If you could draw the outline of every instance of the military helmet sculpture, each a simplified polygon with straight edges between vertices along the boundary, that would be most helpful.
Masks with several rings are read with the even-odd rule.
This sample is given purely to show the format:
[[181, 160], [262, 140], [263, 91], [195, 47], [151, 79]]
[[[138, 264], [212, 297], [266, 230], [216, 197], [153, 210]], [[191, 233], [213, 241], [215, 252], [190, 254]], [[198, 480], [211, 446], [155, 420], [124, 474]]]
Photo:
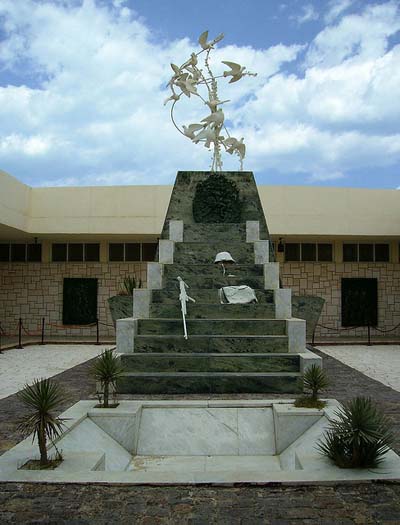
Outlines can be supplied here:
[[[229, 69], [224, 71], [222, 75], [215, 76], [210, 67], [210, 54], [216, 44], [225, 37], [222, 33], [212, 40], [208, 42], [208, 31], [204, 31], [199, 37], [200, 51], [192, 53], [189, 59], [180, 66], [171, 63], [173, 74], [168, 83], [172, 93], [165, 101], [164, 105], [172, 101], [171, 111], [170, 112], [172, 121], [177, 130], [195, 144], [202, 143], [209, 149], [213, 148], [211, 171], [222, 171], [222, 157], [220, 152], [224, 149], [227, 153], [239, 155], [240, 169], [242, 171], [246, 148], [243, 138], [238, 139], [230, 135], [225, 124], [225, 116], [223, 111], [219, 106], [230, 100], [219, 101], [217, 79], [231, 77], [229, 83], [237, 82], [245, 76], [256, 76], [256, 73], [248, 72], [244, 66], [230, 61], [222, 61]], [[211, 112], [197, 123], [182, 126], [182, 131], [176, 123], [174, 116], [174, 108], [183, 95], [188, 98], [198, 97]], [[204, 53], [204, 71], [199, 64], [199, 57]]]

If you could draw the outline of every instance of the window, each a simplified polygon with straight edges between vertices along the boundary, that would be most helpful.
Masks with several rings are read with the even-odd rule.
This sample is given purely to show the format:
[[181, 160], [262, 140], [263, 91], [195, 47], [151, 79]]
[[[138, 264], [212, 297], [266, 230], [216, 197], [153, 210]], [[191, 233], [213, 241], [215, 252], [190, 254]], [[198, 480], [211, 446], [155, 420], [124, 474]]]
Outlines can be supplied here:
[[374, 248], [373, 244], [359, 244], [359, 261], [362, 262], [373, 262], [374, 260]]
[[100, 247], [99, 243], [53, 243], [52, 248], [52, 258], [53, 262], [98, 262], [100, 259]]
[[299, 261], [301, 260], [300, 253], [300, 244], [298, 243], [286, 243], [285, 246], [285, 260], [288, 261]]
[[42, 256], [42, 245], [37, 243], [33, 244], [17, 243], [0, 243], [0, 262], [41, 262]]
[[318, 261], [321, 262], [332, 262], [333, 260], [333, 245], [331, 244], [326, 243], [322, 243], [317, 245], [318, 251]]
[[73, 262], [83, 262], [84, 259], [83, 254], [83, 244], [79, 243], [71, 243], [69, 244], [68, 245], [68, 261]]
[[313, 262], [317, 260], [316, 249], [316, 244], [306, 243], [305, 243], [301, 245], [301, 257], [302, 261], [311, 262]]
[[2, 243], [1, 245], [0, 243], [0, 262], [9, 262], [10, 258], [10, 244], [6, 244]]
[[390, 258], [390, 251], [388, 243], [372, 244], [374, 243], [343, 243], [343, 262], [389, 262]]
[[30, 262], [41, 262], [42, 258], [42, 248], [41, 244], [28, 244], [27, 247], [27, 261]]
[[24, 244], [11, 244], [11, 261], [14, 262], [25, 262], [26, 260], [26, 245]]
[[375, 262], [389, 262], [390, 258], [389, 248], [389, 244], [375, 244]]
[[52, 261], [55, 262], [63, 262], [67, 261], [67, 244], [65, 243], [53, 243], [52, 248]]
[[109, 246], [109, 261], [124, 261], [124, 244], [122, 243], [110, 243]]
[[148, 261], [153, 261], [155, 260], [158, 243], [109, 243], [109, 261], [115, 262], [117, 261], [121, 262]]
[[332, 262], [333, 258], [333, 245], [328, 243], [285, 243], [285, 260], [288, 261], [317, 262]]
[[158, 245], [158, 243], [143, 243], [142, 246], [142, 261], [154, 261], [156, 257], [156, 253]]
[[85, 261], [90, 262], [99, 262], [100, 260], [100, 247], [99, 243], [86, 243], [85, 246]]
[[140, 243], [126, 243], [125, 246], [125, 261], [140, 261], [141, 259], [141, 252]]

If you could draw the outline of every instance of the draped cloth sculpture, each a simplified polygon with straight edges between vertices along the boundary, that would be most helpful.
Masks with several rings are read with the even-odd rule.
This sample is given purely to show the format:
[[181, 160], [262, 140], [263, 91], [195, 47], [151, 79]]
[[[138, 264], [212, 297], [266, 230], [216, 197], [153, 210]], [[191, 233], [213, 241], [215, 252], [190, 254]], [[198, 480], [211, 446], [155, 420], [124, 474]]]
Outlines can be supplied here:
[[[208, 42], [208, 31], [204, 31], [199, 37], [200, 51], [191, 55], [181, 66], [171, 63], [173, 74], [168, 84], [172, 95], [165, 100], [164, 105], [172, 100], [171, 113], [171, 118], [174, 125], [179, 132], [196, 144], [201, 143], [209, 149], [213, 148], [211, 171], [222, 171], [222, 165], [221, 150], [223, 149], [230, 154], [235, 154], [239, 157], [240, 165], [240, 170], [243, 170], [243, 162], [246, 152], [246, 148], [243, 137], [238, 139], [230, 135], [225, 124], [225, 114], [220, 106], [230, 100], [219, 101], [217, 79], [230, 77], [229, 83], [237, 82], [245, 76], [257, 76], [253, 73], [246, 71], [246, 67], [231, 61], [221, 61], [229, 68], [221, 75], [215, 76], [210, 66], [210, 54], [216, 44], [225, 37], [222, 33], [212, 40]], [[183, 95], [189, 98], [198, 96], [211, 113], [204, 117], [200, 122], [182, 126], [182, 131], [177, 124], [174, 117], [175, 106]], [[199, 64], [199, 57], [204, 53], [204, 71]]]

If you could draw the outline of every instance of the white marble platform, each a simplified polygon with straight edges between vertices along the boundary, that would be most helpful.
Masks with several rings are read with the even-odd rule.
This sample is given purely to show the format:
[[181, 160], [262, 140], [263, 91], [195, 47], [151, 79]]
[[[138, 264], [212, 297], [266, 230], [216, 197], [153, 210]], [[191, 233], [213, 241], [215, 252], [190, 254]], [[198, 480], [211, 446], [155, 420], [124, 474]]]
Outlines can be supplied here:
[[271, 408], [154, 408], [148, 408], [142, 409], [137, 454], [143, 456], [159, 455], [180, 456], [200, 456], [219, 455], [234, 456], [271, 455], [275, 454], [275, 439], [273, 413]]
[[[400, 479], [400, 458], [391, 450], [380, 467], [373, 470], [339, 469], [317, 451], [315, 445], [326, 429], [329, 417], [333, 417], [338, 402], [329, 399], [327, 407], [320, 411], [294, 408], [291, 400], [199, 400], [187, 401], [163, 400], [147, 400], [122, 401], [116, 409], [95, 409], [95, 401], [80, 401], [64, 413], [66, 431], [57, 441], [57, 447], [62, 450], [65, 459], [55, 470], [35, 471], [19, 468], [29, 459], [38, 458], [37, 446], [29, 437], [0, 457], [0, 481], [31, 482], [92, 483], [167, 484], [230, 484], [235, 483], [308, 482]], [[170, 452], [176, 452], [171, 442], [162, 439], [167, 418], [176, 420], [168, 426], [178, 443], [180, 431], [192, 438], [199, 431], [199, 439], [194, 439], [197, 455], [183, 455], [191, 448], [181, 439], [180, 443], [186, 447], [179, 450], [181, 455], [139, 454], [139, 450], [148, 444], [140, 444], [129, 436], [140, 428], [142, 415], [145, 432], [143, 438], [152, 438], [152, 447], [167, 446]], [[245, 443], [244, 454], [228, 454], [221, 444], [227, 439], [239, 446]], [[268, 436], [271, 420], [279, 427], [279, 433], [275, 432], [276, 448], [282, 452], [276, 455]], [[279, 435], [285, 432], [286, 426], [286, 434], [292, 434], [292, 440], [286, 435], [284, 444]], [[217, 454], [204, 454], [212, 450], [215, 441]], [[160, 416], [159, 425], [154, 426], [157, 412]], [[309, 424], [304, 425], [305, 416], [309, 417]], [[207, 430], [213, 430], [216, 434], [207, 435]], [[151, 431], [157, 435], [155, 439], [149, 435]], [[203, 423], [203, 428], [197, 423], [197, 419]], [[285, 426], [288, 417], [290, 425]], [[248, 434], [254, 432], [254, 439]]]

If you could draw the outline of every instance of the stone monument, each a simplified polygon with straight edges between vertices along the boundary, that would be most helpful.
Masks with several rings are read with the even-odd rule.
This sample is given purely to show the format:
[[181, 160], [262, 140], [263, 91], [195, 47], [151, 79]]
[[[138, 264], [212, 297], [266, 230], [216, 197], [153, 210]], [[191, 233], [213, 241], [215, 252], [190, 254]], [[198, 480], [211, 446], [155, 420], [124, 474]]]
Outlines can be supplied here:
[[[179, 132], [196, 144], [201, 143], [213, 150], [211, 172], [178, 172], [165, 220], [158, 249], [158, 262], [147, 263], [147, 289], [134, 289], [132, 318], [117, 320], [117, 346], [125, 372], [118, 386], [119, 393], [182, 393], [299, 392], [302, 388], [300, 376], [308, 366], [322, 361], [306, 349], [306, 321], [292, 317], [292, 290], [280, 286], [279, 265], [275, 260], [267, 225], [253, 174], [242, 170], [245, 151], [244, 140], [231, 137], [225, 125], [224, 112], [219, 106], [227, 102], [219, 100], [217, 79], [230, 78], [230, 84], [253, 74], [236, 62], [222, 61], [229, 69], [216, 76], [210, 67], [210, 53], [222, 38], [222, 34], [209, 42], [207, 30], [198, 38], [201, 49], [180, 66], [171, 63], [173, 74], [168, 85], [172, 94], [164, 103], [172, 102], [171, 118]], [[210, 113], [199, 122], [177, 127], [173, 110], [182, 97], [197, 98]], [[254, 291], [257, 301], [245, 304], [226, 304], [220, 301], [222, 287], [245, 287]], [[224, 150], [239, 157], [240, 171], [234, 172], [222, 171], [222, 154]], [[213, 262], [219, 252], [229, 252], [235, 262], [229, 268], [229, 273]], [[204, 56], [204, 68], [199, 67]]]

